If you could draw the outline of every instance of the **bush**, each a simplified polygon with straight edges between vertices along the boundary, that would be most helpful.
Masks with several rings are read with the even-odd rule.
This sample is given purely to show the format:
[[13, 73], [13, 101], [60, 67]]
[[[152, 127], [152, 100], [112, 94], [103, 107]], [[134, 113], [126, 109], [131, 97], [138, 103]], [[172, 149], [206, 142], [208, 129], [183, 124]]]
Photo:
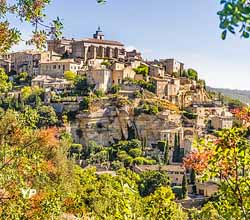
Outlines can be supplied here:
[[94, 94], [99, 98], [106, 96], [105, 95], [104, 91], [102, 89], [98, 89], [94, 91]]
[[133, 157], [133, 158], [140, 157], [142, 154], [142, 150], [138, 148], [133, 148], [135, 149], [130, 149], [129, 151], [129, 155]]
[[140, 106], [136, 108], [135, 109], [135, 115], [139, 115], [143, 113], [146, 114], [152, 115], [156, 115], [158, 114], [160, 110], [157, 104], [153, 103], [145, 103]]
[[89, 109], [89, 105], [91, 101], [91, 98], [89, 97], [84, 97], [83, 99], [79, 104], [79, 110], [88, 110]]
[[111, 93], [114, 94], [118, 93], [121, 89], [121, 86], [119, 85], [113, 85], [111, 89]]

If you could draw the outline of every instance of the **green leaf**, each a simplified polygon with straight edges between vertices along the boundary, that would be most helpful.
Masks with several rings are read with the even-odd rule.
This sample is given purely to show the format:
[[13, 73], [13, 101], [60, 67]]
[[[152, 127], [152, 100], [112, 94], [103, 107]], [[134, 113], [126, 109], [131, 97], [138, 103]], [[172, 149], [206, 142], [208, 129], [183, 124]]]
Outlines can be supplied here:
[[244, 31], [243, 34], [244, 39], [245, 38], [249, 38], [250, 34], [248, 32]]
[[224, 30], [221, 35], [222, 40], [225, 40], [226, 39], [227, 31], [228, 30]]

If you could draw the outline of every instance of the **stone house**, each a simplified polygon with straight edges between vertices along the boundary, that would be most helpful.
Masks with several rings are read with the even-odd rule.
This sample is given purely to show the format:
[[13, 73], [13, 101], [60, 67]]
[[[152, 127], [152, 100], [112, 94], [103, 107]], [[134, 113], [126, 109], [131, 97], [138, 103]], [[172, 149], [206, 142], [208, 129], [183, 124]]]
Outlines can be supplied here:
[[11, 71], [11, 61], [9, 60], [5, 60], [7, 59], [0, 58], [0, 68], [3, 68], [7, 74], [8, 73]]
[[110, 89], [111, 89], [112, 85], [112, 71], [109, 69], [103, 68], [105, 69], [94, 69], [87, 71], [86, 70], [87, 81], [89, 84], [93, 84], [95, 85], [95, 89], [100, 89], [106, 92]]
[[53, 78], [47, 75], [39, 75], [32, 79], [31, 84], [32, 87], [37, 87], [35, 86], [45, 89], [52, 89], [50, 88], [57, 89], [61, 89], [59, 90], [65, 89], [71, 86], [71, 83], [68, 81], [64, 79], [57, 78]]
[[173, 59], [160, 59], [159, 62], [163, 67], [166, 73], [167, 74], [172, 76], [173, 75], [176, 73], [180, 74], [184, 69], [184, 64], [172, 58]]
[[59, 60], [60, 56], [54, 52], [45, 51], [25, 50], [27, 51], [22, 51], [9, 54], [9, 59], [11, 62], [11, 70], [18, 72], [16, 73], [26, 72], [31, 76], [38, 75], [40, 71], [39, 68], [40, 63], [44, 62], [48, 62], [52, 60]]
[[135, 79], [136, 74], [132, 67], [130, 66], [126, 66], [128, 67], [124, 67], [124, 69], [120, 69], [118, 68], [113, 70], [112, 73], [112, 82], [115, 86], [116, 85], [122, 84], [123, 80], [127, 78], [134, 79]]
[[201, 183], [197, 183], [196, 185], [196, 189], [198, 194], [206, 197], [210, 197], [214, 195], [218, 190], [219, 189], [218, 184], [215, 183], [211, 181], [207, 181], [209, 182]]
[[147, 171], [160, 171], [165, 172], [168, 174], [172, 186], [181, 186], [183, 177], [186, 173], [186, 169], [183, 166], [179, 165], [166, 165], [162, 166], [158, 165], [135, 165], [134, 167], [134, 171], [138, 173], [144, 172]]
[[40, 65], [40, 75], [48, 75], [55, 78], [60, 78], [64, 77], [64, 72], [67, 71], [71, 71], [76, 73], [81, 69], [83, 65], [82, 62], [78, 62], [73, 59], [61, 59], [63, 60], [51, 61], [41, 62]]
[[153, 65], [149, 65], [149, 75], [155, 77], [163, 78], [165, 76], [165, 72], [162, 66], [161, 66], [154, 64]]
[[232, 113], [228, 112], [222, 112], [221, 116], [215, 116], [211, 117], [211, 127], [215, 129], [215, 130], [228, 129], [233, 127], [233, 117]]

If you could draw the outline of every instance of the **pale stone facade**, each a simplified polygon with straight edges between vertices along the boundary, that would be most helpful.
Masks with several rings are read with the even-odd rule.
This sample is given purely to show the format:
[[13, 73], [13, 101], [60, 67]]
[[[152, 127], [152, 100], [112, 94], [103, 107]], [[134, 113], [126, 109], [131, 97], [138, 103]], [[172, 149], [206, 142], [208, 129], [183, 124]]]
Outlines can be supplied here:
[[75, 59], [62, 59], [64, 60], [52, 61], [44, 62], [40, 63], [40, 75], [48, 75], [55, 78], [60, 78], [64, 77], [65, 70], [66, 71], [71, 71], [76, 73], [82, 68], [83, 64], [81, 62], [77, 62], [73, 60]]
[[69, 39], [61, 38], [63, 39], [55, 40], [49, 40], [47, 41], [48, 51], [53, 51], [57, 53], [62, 55], [67, 52], [70, 53], [72, 52], [72, 47], [71, 42], [72, 44], [73, 39]]
[[174, 59], [160, 59], [160, 63], [164, 68], [166, 72], [166, 74], [171, 75], [175, 74], [176, 73], [181, 73], [184, 69], [184, 64]]
[[37, 87], [35, 86], [45, 89], [52, 89], [50, 88], [57, 89], [63, 89], [67, 88], [71, 86], [71, 83], [64, 79], [54, 78], [51, 77], [47, 75], [38, 75], [38, 76], [34, 78], [31, 82], [31, 86], [33, 87]]
[[18, 72], [16, 73], [26, 72], [31, 76], [38, 75], [40, 71], [39, 68], [39, 64], [43, 62], [47, 62], [53, 60], [59, 60], [60, 56], [54, 52], [44, 51], [26, 50], [28, 51], [22, 51], [9, 54], [9, 59], [11, 62], [11, 70]]
[[168, 175], [170, 179], [171, 185], [174, 186], [179, 186], [182, 184], [182, 180], [184, 175], [186, 172], [185, 168], [183, 166], [177, 165], [166, 165], [162, 166], [156, 165], [138, 165], [140, 166], [135, 166], [134, 169], [135, 172], [139, 173], [147, 171], [157, 171], [166, 172]]
[[132, 68], [133, 67], [129, 66], [123, 69], [119, 69], [119, 68], [115, 70], [113, 70], [112, 75], [112, 82], [115, 86], [116, 85], [122, 84], [123, 80], [127, 78], [134, 79], [135, 79], [136, 74]]
[[198, 194], [206, 197], [210, 197], [214, 195], [214, 194], [219, 191], [217, 190], [219, 189], [218, 184], [217, 184], [213, 182], [207, 182], [203, 183], [197, 183], [196, 185], [196, 189]]
[[114, 59], [125, 58], [125, 49], [123, 44], [117, 41], [105, 40], [102, 32], [99, 27], [96, 32], [93, 36], [93, 38], [88, 38], [80, 40], [73, 40], [71, 44], [72, 46], [72, 56], [75, 57], [80, 58], [86, 61], [89, 59], [103, 58]]
[[216, 129], [217, 130], [224, 129], [228, 129], [233, 127], [233, 115], [229, 112], [225, 113], [224, 111], [221, 116], [217, 116], [211, 117], [211, 124], [212, 128]]
[[95, 85], [95, 89], [100, 89], [106, 92], [112, 87], [112, 74], [111, 70], [107, 69], [94, 69], [86, 72], [87, 80], [87, 81], [89, 84], [93, 84]]
[[162, 67], [158, 65], [150, 65], [149, 68], [149, 75], [155, 77], [162, 77], [162, 79], [165, 75], [165, 72], [163, 68], [164, 67]]

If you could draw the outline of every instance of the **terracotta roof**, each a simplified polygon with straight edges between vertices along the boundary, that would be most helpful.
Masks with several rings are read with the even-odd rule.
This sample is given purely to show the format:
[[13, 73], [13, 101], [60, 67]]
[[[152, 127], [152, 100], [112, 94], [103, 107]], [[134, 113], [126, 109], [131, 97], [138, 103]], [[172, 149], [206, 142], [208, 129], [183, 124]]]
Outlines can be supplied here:
[[85, 39], [76, 40], [75, 42], [81, 42], [81, 41], [89, 43], [103, 44], [112, 45], [120, 46], [124, 46], [125, 45], [117, 41], [107, 40], [103, 40], [91, 38], [87, 38]]

